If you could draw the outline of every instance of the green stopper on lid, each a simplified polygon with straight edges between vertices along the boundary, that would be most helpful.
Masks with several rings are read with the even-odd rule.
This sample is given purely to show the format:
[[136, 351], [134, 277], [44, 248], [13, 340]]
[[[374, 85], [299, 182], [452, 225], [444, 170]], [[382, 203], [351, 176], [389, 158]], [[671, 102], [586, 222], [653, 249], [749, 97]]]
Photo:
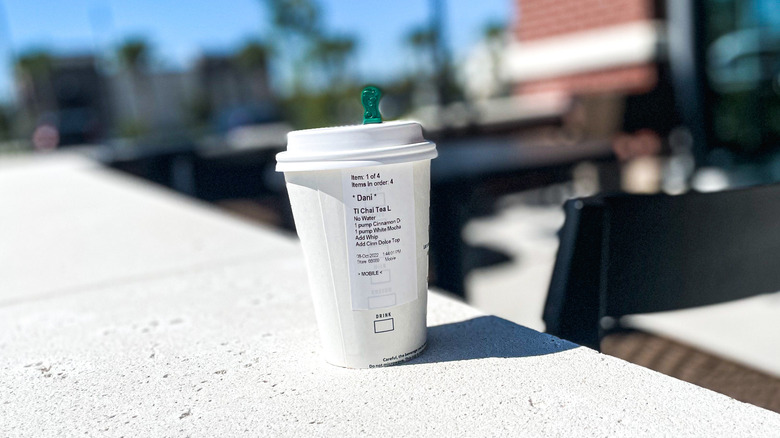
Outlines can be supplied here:
[[382, 96], [381, 92], [377, 87], [371, 86], [366, 86], [361, 93], [361, 101], [364, 108], [363, 124], [367, 124], [382, 123], [382, 118], [379, 109], [379, 102]]

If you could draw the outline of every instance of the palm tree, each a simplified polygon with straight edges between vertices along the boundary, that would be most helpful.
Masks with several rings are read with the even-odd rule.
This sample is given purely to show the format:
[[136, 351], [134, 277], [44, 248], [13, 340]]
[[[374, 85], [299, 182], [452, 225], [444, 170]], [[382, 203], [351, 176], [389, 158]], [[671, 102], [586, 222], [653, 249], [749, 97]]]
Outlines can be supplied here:
[[143, 38], [134, 37], [127, 40], [121, 44], [117, 50], [117, 57], [122, 68], [129, 76], [130, 89], [128, 103], [130, 107], [131, 119], [120, 121], [126, 134], [132, 136], [140, 134], [145, 130], [144, 124], [150, 120], [143, 120], [152, 116], [153, 106], [151, 93], [146, 79], [146, 72], [150, 59], [150, 46]]
[[271, 97], [270, 87], [268, 73], [268, 63], [271, 52], [270, 47], [258, 40], [250, 40], [238, 51], [234, 58], [234, 62], [240, 72], [239, 76], [242, 81], [249, 81], [245, 84], [251, 91], [251, 96], [245, 96], [250, 102], [253, 99], [267, 99]]
[[149, 59], [149, 46], [147, 42], [140, 38], [132, 38], [125, 41], [118, 49], [118, 56], [120, 61], [124, 67], [130, 70], [140, 71], [147, 67]]
[[265, 69], [266, 67], [270, 52], [269, 47], [259, 41], [253, 41], [248, 42], [241, 48], [236, 56], [236, 59], [241, 67], [252, 69]]
[[309, 0], [262, 0], [270, 12], [272, 17], [271, 19], [274, 27], [280, 30], [301, 35], [306, 35], [317, 34], [320, 29], [320, 10], [316, 2]]
[[[264, 5], [270, 16], [272, 28], [269, 37], [275, 61], [282, 71], [289, 72], [292, 91], [297, 92], [304, 88], [304, 78], [301, 73], [307, 70], [308, 58], [299, 54], [307, 54], [306, 47], [311, 48], [321, 33], [321, 11], [315, 0], [260, 0]], [[299, 49], [304, 46], [304, 50]]]
[[356, 48], [356, 41], [352, 36], [343, 36], [320, 37], [315, 41], [310, 53], [310, 57], [317, 65], [321, 73], [327, 87], [332, 87], [339, 88], [349, 83], [349, 76], [347, 66], [350, 57], [353, 55]]
[[430, 26], [425, 25], [412, 28], [406, 35], [404, 39], [405, 44], [412, 50], [415, 59], [415, 74], [419, 77], [430, 74], [433, 69], [434, 52], [436, 44], [436, 33]]
[[501, 74], [503, 55], [504, 50], [506, 46], [506, 24], [502, 22], [494, 21], [487, 23], [483, 29], [483, 39], [490, 54], [491, 64], [491, 74], [493, 82], [498, 87], [494, 91], [494, 95], [505, 95], [509, 93], [509, 89], [503, 80]]
[[6, 107], [0, 106], [0, 140], [6, 140], [11, 138], [12, 123], [11, 121], [10, 112]]
[[24, 95], [23, 99], [27, 100], [26, 107], [33, 109], [34, 113], [39, 114], [43, 111], [48, 110], [54, 110], [51, 106], [55, 105], [55, 97], [51, 77], [53, 62], [52, 56], [46, 51], [41, 50], [32, 52], [19, 56], [16, 61], [15, 66], [17, 74], [20, 78], [20, 82], [24, 84]]
[[502, 22], [492, 21], [486, 24], [483, 29], [482, 33], [485, 40], [490, 41], [497, 41], [502, 40], [506, 32], [506, 24]]

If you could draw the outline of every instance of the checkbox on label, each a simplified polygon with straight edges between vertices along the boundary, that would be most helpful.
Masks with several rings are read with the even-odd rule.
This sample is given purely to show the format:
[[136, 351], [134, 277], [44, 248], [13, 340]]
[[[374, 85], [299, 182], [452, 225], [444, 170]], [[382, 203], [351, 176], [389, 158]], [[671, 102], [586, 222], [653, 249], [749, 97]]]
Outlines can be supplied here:
[[384, 269], [377, 275], [371, 276], [371, 284], [378, 284], [387, 283], [391, 281], [390, 269]]
[[373, 296], [368, 298], [368, 307], [371, 309], [375, 309], [394, 306], [396, 303], [396, 294], [392, 293], [378, 296]]
[[382, 333], [392, 331], [394, 330], [394, 318], [388, 318], [386, 319], [378, 320], [374, 321], [374, 333]]

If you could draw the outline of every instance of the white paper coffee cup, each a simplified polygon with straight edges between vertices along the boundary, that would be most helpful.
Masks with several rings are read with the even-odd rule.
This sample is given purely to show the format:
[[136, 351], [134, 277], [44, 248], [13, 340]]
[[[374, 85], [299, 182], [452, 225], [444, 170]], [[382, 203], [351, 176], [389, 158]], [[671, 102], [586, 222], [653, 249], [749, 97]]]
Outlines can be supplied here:
[[391, 122], [385, 123], [296, 131], [289, 133], [287, 151], [278, 154], [276, 170], [284, 172], [296, 226], [303, 248], [325, 360], [335, 365], [352, 368], [382, 367], [413, 358], [424, 350], [426, 343], [426, 329], [430, 176], [430, 160], [437, 155], [435, 144], [423, 138], [421, 126], [415, 122]]

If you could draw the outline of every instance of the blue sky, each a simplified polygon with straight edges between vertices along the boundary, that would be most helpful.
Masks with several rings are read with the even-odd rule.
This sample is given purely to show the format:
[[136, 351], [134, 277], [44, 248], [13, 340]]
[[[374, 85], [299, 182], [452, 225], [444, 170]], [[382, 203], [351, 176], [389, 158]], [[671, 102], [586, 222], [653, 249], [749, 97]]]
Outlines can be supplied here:
[[[129, 36], [142, 36], [153, 44], [155, 59], [165, 68], [183, 68], [202, 51], [229, 51], [250, 38], [262, 37], [268, 33], [267, 17], [261, 0], [178, 0], [0, 0], [0, 100], [8, 100], [12, 94], [10, 57], [31, 49], [45, 47], [57, 53], [107, 52]], [[424, 0], [362, 1], [340, 0], [320, 0], [325, 27], [334, 34], [352, 34], [358, 38], [357, 64], [358, 76], [365, 81], [380, 81], [397, 73], [408, 65], [409, 52], [402, 45], [403, 37], [411, 27], [424, 22], [429, 16], [429, 2]], [[510, 0], [450, 0], [447, 4], [447, 30], [450, 46], [456, 56], [461, 55], [479, 39], [482, 28], [489, 21], [511, 22], [514, 1]]]

